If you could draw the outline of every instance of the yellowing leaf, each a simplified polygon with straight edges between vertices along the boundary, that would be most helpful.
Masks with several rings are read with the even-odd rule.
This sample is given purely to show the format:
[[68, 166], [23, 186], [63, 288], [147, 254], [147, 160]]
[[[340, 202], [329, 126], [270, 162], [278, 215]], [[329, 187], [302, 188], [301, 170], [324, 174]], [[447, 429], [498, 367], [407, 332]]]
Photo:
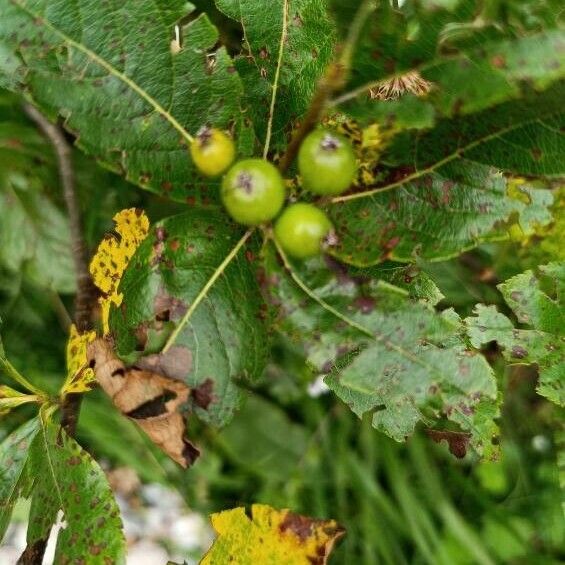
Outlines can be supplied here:
[[147, 235], [149, 228], [149, 220], [142, 210], [132, 208], [123, 210], [115, 215], [113, 219], [116, 225], [114, 232], [106, 235], [99, 245], [97, 251], [90, 264], [90, 270], [94, 283], [100, 289], [102, 296], [99, 300], [101, 307], [101, 315], [104, 335], [109, 334], [109, 314], [111, 305], [120, 306], [122, 299], [122, 295], [117, 290], [121, 278], [130, 260], [137, 248]]
[[31, 402], [38, 402], [42, 399], [37, 395], [33, 395], [22, 393], [6, 385], [0, 385], [0, 415], [4, 415], [12, 409], [23, 404]]
[[344, 534], [344, 529], [334, 520], [318, 520], [292, 513], [288, 510], [276, 510], [267, 505], [255, 504], [251, 508], [252, 518], [247, 517], [244, 508], [236, 508], [211, 515], [211, 522], [218, 535], [212, 547], [201, 561], [201, 565], [219, 565], [227, 563], [234, 565], [321, 565], [325, 564], [336, 540]]
[[70, 327], [70, 333], [66, 351], [67, 365], [67, 377], [62, 388], [62, 394], [77, 393], [81, 393], [90, 390], [91, 386], [95, 381], [94, 371], [88, 367], [87, 354], [87, 345], [96, 338], [96, 332], [92, 331], [80, 334], [74, 324]]

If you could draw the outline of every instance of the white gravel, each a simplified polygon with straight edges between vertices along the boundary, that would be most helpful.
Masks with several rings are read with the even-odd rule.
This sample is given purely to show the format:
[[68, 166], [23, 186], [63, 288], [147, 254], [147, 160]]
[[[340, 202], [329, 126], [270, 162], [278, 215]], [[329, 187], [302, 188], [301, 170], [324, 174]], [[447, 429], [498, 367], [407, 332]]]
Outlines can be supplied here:
[[[140, 486], [136, 485], [135, 494], [128, 492], [129, 497], [116, 493], [116, 498], [121, 510], [128, 547], [127, 565], [165, 565], [169, 559], [178, 563], [197, 564], [200, 558], [210, 546], [214, 536], [207, 517], [201, 515], [188, 509], [177, 492], [158, 484]], [[14, 513], [14, 521], [10, 526], [0, 548], [0, 565], [14, 565], [25, 547], [27, 525], [25, 519], [29, 506], [29, 501], [20, 501]], [[45, 555], [43, 565], [54, 565], [55, 536], [53, 531]], [[63, 526], [59, 522], [54, 531]]]

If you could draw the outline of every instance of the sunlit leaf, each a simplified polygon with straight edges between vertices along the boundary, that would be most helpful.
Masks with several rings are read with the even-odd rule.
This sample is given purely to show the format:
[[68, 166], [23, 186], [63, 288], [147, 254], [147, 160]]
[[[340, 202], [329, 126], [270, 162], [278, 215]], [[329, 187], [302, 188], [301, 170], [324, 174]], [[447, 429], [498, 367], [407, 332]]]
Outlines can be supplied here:
[[138, 247], [148, 234], [149, 226], [149, 220], [142, 210], [132, 208], [117, 213], [113, 219], [116, 225], [114, 232], [107, 234], [99, 245], [96, 253], [90, 263], [90, 271], [94, 284], [98, 287], [102, 294], [99, 300], [101, 307], [101, 316], [104, 336], [109, 332], [109, 314], [111, 305], [120, 306], [122, 301], [122, 294], [117, 291], [120, 280], [131, 258]]
[[210, 565], [224, 563], [233, 563], [234, 565], [277, 564], [299, 565], [326, 564], [335, 541], [344, 534], [344, 530], [334, 520], [318, 520], [295, 514], [287, 510], [276, 510], [266, 505], [254, 504], [251, 509], [251, 518], [247, 515], [244, 508], [236, 508], [211, 515], [212, 525], [219, 536], [209, 551], [201, 561], [201, 565]]
[[88, 343], [92, 342], [96, 337], [96, 332], [92, 331], [80, 334], [74, 324], [71, 327], [66, 351], [67, 363], [67, 376], [62, 388], [62, 394], [77, 393], [85, 392], [89, 390], [95, 381], [95, 376], [92, 368], [88, 367], [87, 355], [86, 352]]

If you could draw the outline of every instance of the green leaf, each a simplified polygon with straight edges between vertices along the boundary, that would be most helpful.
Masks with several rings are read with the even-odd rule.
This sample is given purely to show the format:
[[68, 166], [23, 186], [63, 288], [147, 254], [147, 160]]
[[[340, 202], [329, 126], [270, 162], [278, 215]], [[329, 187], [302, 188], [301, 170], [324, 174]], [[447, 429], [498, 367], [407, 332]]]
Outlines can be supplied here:
[[[246, 401], [234, 420], [218, 435], [217, 439], [222, 447], [237, 464], [249, 469], [252, 473], [261, 475], [268, 480], [288, 480], [307, 450], [309, 437], [306, 429], [302, 426], [291, 421], [284, 411], [274, 404], [255, 395], [251, 395]], [[280, 434], [283, 429], [285, 434]]]
[[0, 443], [0, 541], [2, 540], [11, 517], [13, 506], [23, 489], [29, 487], [25, 484], [25, 475], [24, 470], [28, 456], [30, 446], [39, 429], [39, 423], [37, 418], [33, 418], [22, 425]]
[[565, 34], [559, 29], [539, 30], [516, 36], [516, 29], [505, 29], [489, 36], [476, 24], [474, 34], [478, 41], [461, 44], [449, 41], [445, 30], [465, 22], [471, 23], [475, 15], [471, 2], [465, 2], [454, 14], [444, 10], [431, 12], [401, 13], [393, 10], [382, 1], [375, 17], [371, 21], [358, 47], [354, 61], [352, 79], [344, 94], [340, 95], [334, 102], [341, 104], [348, 102], [344, 109], [351, 109], [358, 103], [367, 108], [366, 99], [370, 88], [374, 88], [411, 70], [417, 70], [425, 80], [431, 82], [432, 89], [426, 99], [433, 107], [439, 117], [454, 117], [477, 112], [507, 101], [519, 99], [532, 91], [543, 91], [565, 75], [565, 63], [560, 55]]
[[30, 282], [65, 293], [72, 293], [75, 288], [74, 268], [71, 253], [68, 220], [55, 203], [50, 190], [59, 186], [52, 150], [42, 137], [31, 127], [15, 121], [7, 121], [0, 124], [0, 242], [0, 266], [15, 274], [22, 272]]
[[[565, 137], [561, 131], [563, 117], [561, 101], [565, 95], [565, 83], [561, 82], [541, 94], [533, 94], [519, 101], [514, 101], [468, 116], [440, 119], [432, 130], [421, 132], [412, 130], [404, 132], [394, 138], [384, 157], [387, 164], [408, 165], [417, 170], [430, 170], [447, 161], [456, 159], [462, 156], [466, 159], [483, 163], [517, 174], [548, 176], [565, 174]], [[395, 102], [402, 107], [410, 100], [406, 98]], [[419, 99], [420, 106], [426, 107], [427, 103]], [[420, 127], [413, 123], [409, 127]], [[402, 126], [397, 120], [396, 127]]]
[[565, 263], [551, 263], [540, 267], [537, 274], [529, 270], [510, 279], [498, 286], [504, 298], [515, 314], [519, 322], [533, 329], [525, 329], [515, 328], [513, 323], [493, 306], [477, 305], [473, 316], [465, 320], [467, 331], [472, 343], [476, 348], [495, 340], [500, 346], [505, 359], [511, 364], [537, 364], [539, 371], [539, 382], [537, 390], [541, 395], [562, 406], [565, 405], [565, 390], [563, 378], [563, 368], [565, 361], [565, 315], [564, 311], [565, 281]]
[[116, 339], [118, 355], [131, 361], [143, 351], [147, 354], [159, 352], [166, 340], [171, 346], [166, 355], [177, 367], [175, 375], [192, 387], [205, 385], [210, 403], [196, 408], [197, 414], [206, 421], [220, 426], [230, 418], [239, 401], [239, 394], [235, 379], [259, 377], [264, 367], [268, 346], [264, 328], [261, 296], [255, 276], [254, 254], [240, 249], [244, 241], [237, 227], [227, 222], [217, 210], [203, 208], [166, 219], [153, 226], [127, 267], [118, 289], [123, 295], [123, 306], [110, 312], [110, 328]]
[[526, 81], [529, 87], [539, 91], [548, 88], [551, 84], [565, 75], [565, 59], [559, 55], [565, 36], [561, 30], [549, 30], [532, 36], [488, 43], [475, 50], [463, 53], [455, 58], [438, 62], [422, 72], [423, 77], [432, 82], [434, 86], [430, 98], [437, 111], [442, 115], [449, 116], [473, 113], [508, 100], [521, 98], [523, 94], [522, 86]]
[[548, 208], [552, 202], [551, 192], [522, 186], [523, 198], [517, 199], [508, 194], [506, 179], [494, 169], [465, 160], [445, 164], [429, 174], [415, 173], [407, 176], [412, 179], [391, 182], [371, 191], [338, 198], [327, 209], [335, 225], [339, 243], [330, 253], [342, 261], [359, 266], [371, 265], [389, 258], [399, 261], [412, 261], [416, 256], [433, 261], [450, 258], [485, 241], [508, 238], [504, 225], [515, 213], [524, 229], [529, 229], [535, 223], [546, 225], [551, 218]]
[[148, 189], [181, 201], [198, 196], [206, 185], [198, 176], [187, 155], [187, 143], [204, 123], [232, 130], [242, 152], [248, 152], [250, 131], [244, 122], [240, 99], [242, 91], [241, 83], [224, 48], [214, 49], [219, 34], [203, 14], [184, 26], [184, 47], [177, 55], [172, 54], [170, 47], [174, 25], [191, 12], [191, 5], [181, 0], [166, 2], [143, 0], [122, 4], [118, 10], [112, 4], [80, 2], [54, 4], [48, 0], [17, 0], [3, 3], [0, 9], [0, 43], [12, 53], [6, 69], [5, 58], [0, 58], [0, 72], [10, 73], [12, 57], [20, 58], [21, 85], [39, 105], [53, 115], [62, 115], [69, 130], [77, 134], [79, 145], [114, 170], [122, 172], [130, 180]]
[[450, 310], [438, 315], [429, 304], [409, 299], [408, 293], [385, 282], [371, 279], [361, 280], [349, 276], [342, 271], [337, 276], [316, 260], [298, 267], [287, 263], [285, 270], [273, 255], [266, 257], [269, 300], [277, 309], [277, 327], [302, 348], [308, 360], [318, 372], [328, 374], [324, 381], [360, 417], [367, 412], [373, 412], [373, 426], [399, 441], [412, 433], [419, 422], [431, 425], [442, 419], [448, 419], [470, 435], [472, 444], [479, 450], [488, 453], [492, 448], [491, 441], [496, 429], [493, 419], [497, 416], [496, 383], [492, 371], [484, 358], [465, 346], [459, 337], [460, 322], [456, 314]]
[[229, 17], [241, 23], [244, 37], [243, 51], [236, 61], [236, 66], [244, 82], [246, 102], [255, 124], [261, 142], [265, 139], [273, 87], [276, 81], [278, 61], [283, 33], [284, 38], [273, 125], [273, 144], [275, 148], [282, 148], [290, 131], [291, 121], [299, 120], [306, 110], [319, 80], [332, 56], [335, 40], [332, 24], [329, 19], [324, 0], [271, 0], [267, 7], [262, 0], [215, 0], [218, 8]]
[[42, 429], [33, 442], [30, 451], [30, 471], [35, 479], [28, 531], [28, 544], [44, 538], [59, 510], [63, 511], [66, 527], [59, 531], [55, 553], [55, 563], [79, 562], [86, 559], [91, 563], [125, 563], [126, 542], [122, 530], [122, 524], [118, 507], [104, 473], [97, 463], [71, 438], [58, 426], [49, 422], [42, 422]]

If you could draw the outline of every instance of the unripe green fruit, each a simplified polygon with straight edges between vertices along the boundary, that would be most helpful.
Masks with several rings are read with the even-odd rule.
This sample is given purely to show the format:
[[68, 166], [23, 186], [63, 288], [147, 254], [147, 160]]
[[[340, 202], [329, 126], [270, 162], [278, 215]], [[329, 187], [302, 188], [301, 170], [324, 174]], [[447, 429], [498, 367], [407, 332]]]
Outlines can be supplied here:
[[239, 161], [230, 169], [223, 179], [221, 191], [221, 197], [225, 207], [232, 218], [242, 224], [252, 226], [268, 222], [277, 216], [283, 205], [286, 193], [284, 181], [276, 167], [267, 161], [255, 158]]
[[332, 223], [324, 212], [313, 205], [304, 203], [296, 203], [285, 209], [276, 223], [274, 230], [276, 240], [286, 253], [296, 258], [303, 259], [317, 255], [322, 251], [323, 242], [333, 228]]
[[235, 145], [231, 138], [223, 132], [217, 129], [205, 126], [199, 130], [190, 147], [190, 152], [193, 162], [201, 173], [208, 177], [216, 177], [220, 175], [230, 166], [234, 159], [235, 155]]
[[298, 166], [302, 179], [302, 184], [305, 189], [320, 195], [338, 195], [348, 189], [355, 178], [357, 171], [356, 157], [352, 146], [348, 139], [341, 135], [324, 129], [316, 129], [306, 137], [300, 148], [298, 156]]

